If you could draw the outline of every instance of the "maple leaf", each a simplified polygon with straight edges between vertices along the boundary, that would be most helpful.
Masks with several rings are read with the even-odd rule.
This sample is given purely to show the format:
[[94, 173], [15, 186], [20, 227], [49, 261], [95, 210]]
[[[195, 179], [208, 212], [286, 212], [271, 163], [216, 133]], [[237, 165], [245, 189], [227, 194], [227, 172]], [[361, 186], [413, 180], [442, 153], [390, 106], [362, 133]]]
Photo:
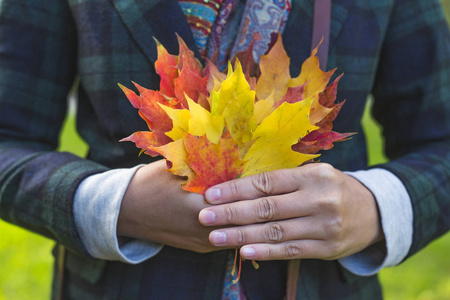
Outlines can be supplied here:
[[167, 51], [162, 44], [160, 44], [155, 38], [155, 42], [157, 43], [157, 52], [158, 58], [155, 62], [155, 72], [159, 75], [161, 79], [160, 84], [160, 92], [170, 97], [175, 97], [174, 88], [174, 81], [178, 76], [178, 71], [177, 67], [178, 63], [178, 57], [174, 55], [170, 55]]
[[238, 60], [236, 68], [233, 72], [230, 64], [227, 78], [223, 81], [222, 80], [220, 91], [212, 93], [212, 100], [211, 113], [216, 116], [223, 116], [232, 137], [241, 145], [251, 140], [252, 132], [255, 126], [253, 119], [255, 96], [255, 92], [251, 90], [250, 86], [246, 80], [240, 63]]
[[[164, 145], [172, 140], [165, 133], [171, 130], [173, 126], [172, 120], [170, 118], [159, 105], [160, 104], [167, 106], [173, 106], [172, 102], [166, 100], [159, 92], [146, 89], [136, 84], [135, 85], [141, 93], [138, 95], [133, 91], [119, 84], [119, 87], [122, 89], [129, 100], [135, 108], [139, 109], [139, 114], [146, 122], [149, 129], [152, 130], [152, 134], [145, 134], [141, 133], [132, 135], [121, 141], [132, 141], [136, 143], [139, 148], [147, 148], [151, 146], [157, 146]], [[155, 156], [152, 151], [148, 151], [145, 153]], [[148, 142], [148, 147], [144, 144]]]
[[312, 123], [318, 127], [318, 129], [310, 133], [293, 146], [292, 150], [307, 154], [314, 154], [321, 150], [328, 150], [333, 148], [335, 142], [345, 141], [356, 133], [339, 133], [332, 131], [333, 126], [333, 122], [337, 116], [345, 101], [338, 104], [334, 103], [336, 97], [337, 87], [338, 83], [342, 76], [340, 75], [323, 91], [316, 97], [312, 107], [310, 117]]
[[175, 94], [182, 104], [183, 108], [188, 108], [187, 100], [186, 99], [186, 95], [198, 102], [202, 94], [207, 96], [207, 82], [208, 82], [207, 78], [203, 78], [199, 76], [188, 68], [183, 68], [179, 76], [175, 81]]
[[202, 68], [203, 70], [201, 63], [196, 59], [194, 54], [187, 46], [181, 37], [177, 34], [177, 36], [179, 47], [179, 54], [178, 58], [179, 62], [178, 69], [183, 70], [181, 69], [188, 68], [194, 73], [198, 76], [201, 77], [202, 73]]
[[224, 73], [220, 72], [216, 65], [206, 58], [206, 66], [203, 70], [203, 75], [204, 77], [208, 76], [208, 80], [207, 89], [208, 93], [211, 93], [213, 91], [219, 91], [221, 82], [225, 80], [227, 76]]
[[282, 98], [282, 97], [286, 92], [291, 79], [289, 67], [290, 65], [290, 59], [284, 49], [282, 42], [281, 35], [279, 35], [279, 38], [267, 55], [262, 55], [260, 59], [260, 64], [261, 74], [256, 86], [256, 90], [258, 99], [266, 99], [274, 90], [274, 97], [276, 101]]
[[172, 120], [173, 124], [172, 130], [170, 132], [166, 132], [166, 135], [174, 140], [177, 140], [182, 138], [185, 131], [188, 131], [189, 127], [189, 121], [191, 117], [191, 112], [187, 109], [176, 109], [161, 105], [160, 106]]
[[183, 141], [187, 151], [187, 164], [196, 174], [194, 178], [187, 183], [183, 188], [189, 191], [204, 194], [208, 188], [219, 183], [231, 180], [237, 178], [242, 173], [244, 164], [239, 158], [239, 150], [238, 145], [233, 139], [230, 133], [226, 130], [217, 143], [213, 143], [204, 136], [195, 136], [187, 133]]
[[[175, 96], [181, 103], [184, 108], [188, 108], [186, 97], [186, 95], [198, 103], [202, 103], [208, 93], [207, 87], [208, 85], [208, 73], [202, 77], [202, 65], [195, 57], [194, 53], [190, 50], [188, 48], [182, 39], [177, 34], [177, 37], [179, 44], [178, 69], [178, 78], [173, 79]], [[204, 102], [204, 106], [206, 106], [206, 102]]]
[[291, 147], [295, 151], [306, 154], [314, 154], [321, 150], [328, 150], [334, 147], [333, 143], [339, 141], [344, 141], [346, 140], [355, 133], [339, 133], [332, 131], [322, 133], [318, 131], [313, 131], [302, 139], [296, 144]]
[[242, 64], [242, 68], [248, 82], [251, 78], [255, 78], [260, 76], [260, 70], [259, 66], [255, 61], [253, 58], [253, 50], [255, 41], [252, 41], [248, 48], [245, 50], [236, 53], [234, 57], [233, 57], [231, 61], [234, 66], [236, 62], [236, 60], [240, 61], [243, 65]]
[[266, 99], [260, 100], [255, 103], [254, 108], [254, 121], [258, 124], [259, 124], [268, 116], [274, 111], [275, 107], [274, 103], [275, 101], [274, 96], [274, 92], [272, 92]]
[[336, 69], [327, 72], [321, 71], [319, 63], [319, 59], [316, 55], [319, 47], [318, 45], [316, 48], [312, 50], [311, 56], [304, 61], [301, 68], [301, 71], [298, 77], [290, 79], [288, 86], [293, 87], [300, 86], [305, 84], [304, 95], [305, 93], [305, 98], [310, 96], [314, 94], [318, 91], [323, 91], [326, 87], [331, 77], [334, 73]]
[[192, 100], [188, 98], [190, 113], [191, 117], [188, 123], [188, 131], [190, 134], [199, 136], [206, 135], [209, 141], [215, 144], [219, 142], [224, 128], [224, 118], [221, 116], [215, 116], [198, 104], [197, 104]]
[[300, 165], [306, 161], [310, 160], [318, 156], [305, 154], [293, 151], [290, 147], [298, 142], [297, 141], [318, 127], [312, 125], [309, 119], [309, 114], [312, 98], [310, 98], [300, 102], [292, 103], [285, 102], [281, 105], [271, 114], [263, 120], [253, 133], [253, 138], [257, 140], [250, 148], [244, 158], [247, 162], [242, 176], [248, 176], [268, 171], [271, 171], [283, 168], [292, 168]]
[[169, 163], [168, 164], [169, 168], [168, 171], [175, 175], [186, 177], [189, 179], [195, 178], [195, 174], [193, 170], [188, 166], [187, 162], [188, 154], [182, 138], [162, 146], [156, 147], [149, 147], [150, 150], [160, 155], [164, 156]]
[[160, 142], [154, 132], [144, 131], [140, 131], [134, 133], [128, 137], [120, 140], [121, 142], [126, 141], [130, 141], [135, 143], [138, 148], [141, 148], [141, 153], [143, 152], [151, 156], [157, 156], [162, 154], [157, 151], [154, 151], [154, 147], [157, 147], [163, 144], [161, 141]]

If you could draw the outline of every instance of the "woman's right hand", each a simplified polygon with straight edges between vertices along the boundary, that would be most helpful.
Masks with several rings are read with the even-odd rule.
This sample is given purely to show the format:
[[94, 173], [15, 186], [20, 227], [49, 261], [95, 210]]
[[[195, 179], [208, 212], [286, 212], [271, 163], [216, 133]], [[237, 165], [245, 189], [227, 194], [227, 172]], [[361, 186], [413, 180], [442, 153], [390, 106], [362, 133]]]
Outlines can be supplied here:
[[185, 191], [181, 187], [182, 179], [166, 171], [166, 164], [164, 159], [139, 168], [131, 181], [124, 195], [118, 220], [117, 231], [118, 235], [151, 241], [175, 247], [202, 253], [223, 249], [212, 245], [209, 240], [209, 233], [216, 228], [206, 227], [200, 224], [198, 217], [200, 210], [209, 206], [202, 195]]

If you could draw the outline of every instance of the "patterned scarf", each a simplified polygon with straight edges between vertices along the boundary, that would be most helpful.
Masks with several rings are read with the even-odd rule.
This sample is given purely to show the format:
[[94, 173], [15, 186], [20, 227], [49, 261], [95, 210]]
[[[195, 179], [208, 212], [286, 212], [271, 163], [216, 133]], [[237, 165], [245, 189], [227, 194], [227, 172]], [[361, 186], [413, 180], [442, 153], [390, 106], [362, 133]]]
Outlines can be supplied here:
[[204, 57], [206, 53], [207, 42], [220, 9], [221, 8], [222, 0], [178, 0], [178, 1], [183, 12], [186, 16], [189, 25], [191, 29], [196, 43], [200, 53]]
[[178, 0], [190, 26], [201, 55], [211, 60], [217, 64], [221, 70], [225, 69], [228, 61], [235, 53], [247, 49], [253, 41], [254, 43], [254, 49], [253, 54], [255, 61], [259, 62], [259, 57], [267, 52], [269, 46], [273, 43], [277, 33], [283, 31], [291, 8], [291, 0], [249, 0], [245, 1], [239, 0]]

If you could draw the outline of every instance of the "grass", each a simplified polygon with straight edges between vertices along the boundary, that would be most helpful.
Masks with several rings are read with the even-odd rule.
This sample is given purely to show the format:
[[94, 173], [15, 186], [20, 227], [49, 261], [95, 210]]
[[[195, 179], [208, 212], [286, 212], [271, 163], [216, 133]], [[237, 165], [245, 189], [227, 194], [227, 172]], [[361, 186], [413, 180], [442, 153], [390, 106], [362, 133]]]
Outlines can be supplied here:
[[2, 221], [0, 221], [0, 230], [1, 234], [0, 249], [0, 264], [1, 268], [0, 275], [0, 300], [6, 300], [50, 299], [50, 291], [52, 262], [51, 249], [54, 243], [49, 240]]

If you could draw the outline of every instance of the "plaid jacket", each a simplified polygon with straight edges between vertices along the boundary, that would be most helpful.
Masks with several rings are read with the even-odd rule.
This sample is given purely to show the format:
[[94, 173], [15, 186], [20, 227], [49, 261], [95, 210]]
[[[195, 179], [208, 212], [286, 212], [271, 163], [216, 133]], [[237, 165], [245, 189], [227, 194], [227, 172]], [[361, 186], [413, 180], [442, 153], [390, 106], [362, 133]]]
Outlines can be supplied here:
[[[195, 45], [184, 16], [174, 0], [0, 0], [0, 217], [8, 221], [53, 239], [68, 249], [65, 264], [64, 299], [219, 299], [221, 292], [226, 252], [199, 254], [167, 247], [153, 259], [138, 265], [101, 261], [89, 258], [74, 227], [73, 196], [78, 185], [85, 177], [111, 168], [128, 167], [151, 161], [149, 157], [138, 157], [139, 150], [130, 143], [117, 143], [119, 139], [146, 127], [116, 84], [126, 84], [133, 80], [149, 88], [157, 89], [159, 80], [152, 67], [157, 55], [153, 35], [172, 53], [177, 53], [175, 31], [195, 50]], [[323, 154], [322, 159], [343, 170], [366, 169], [366, 150], [360, 122], [367, 96], [371, 93], [375, 96], [374, 115], [384, 127], [387, 154], [392, 161], [382, 166], [397, 175], [405, 185], [412, 200], [414, 215], [414, 238], [408, 257], [450, 228], [450, 52], [450, 42], [448, 28], [438, 0], [334, 0], [332, 10], [331, 35], [328, 68], [338, 67], [345, 75], [339, 85], [338, 98], [347, 100], [335, 125], [336, 131], [361, 133], [350, 141], [337, 145], [333, 151]], [[376, 276], [358, 277], [346, 271], [335, 261], [303, 260], [298, 281], [298, 299], [374, 299], [382, 297]], [[313, 0], [295, 0], [284, 34], [284, 42], [292, 63], [291, 73], [296, 76], [304, 59], [308, 57], [311, 37]], [[66, 111], [66, 97], [77, 75], [79, 79], [78, 131], [90, 146], [88, 159], [83, 159], [67, 153], [57, 153], [58, 137]], [[284, 291], [285, 262], [267, 262], [258, 271], [244, 270], [243, 283], [250, 299], [281, 299]], [[55, 280], [54, 291], [60, 288]]]

